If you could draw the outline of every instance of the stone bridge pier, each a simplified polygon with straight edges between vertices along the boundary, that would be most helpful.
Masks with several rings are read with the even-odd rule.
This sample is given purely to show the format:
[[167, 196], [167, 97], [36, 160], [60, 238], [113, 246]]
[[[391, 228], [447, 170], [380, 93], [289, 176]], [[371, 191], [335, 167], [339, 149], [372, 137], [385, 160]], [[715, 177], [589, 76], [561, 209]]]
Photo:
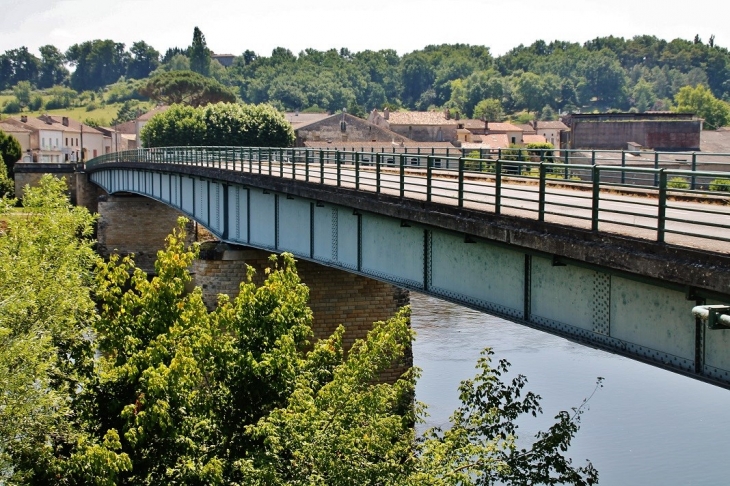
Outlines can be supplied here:
[[[374, 322], [386, 320], [394, 315], [399, 308], [409, 303], [409, 292], [393, 285], [338, 269], [299, 259], [297, 268], [300, 278], [310, 289], [309, 304], [314, 316], [313, 329], [315, 339], [328, 338], [340, 323], [346, 327], [343, 343], [348, 350], [357, 339], [364, 338]], [[175, 226], [181, 212], [148, 198], [132, 195], [100, 196], [98, 203], [99, 218], [97, 235], [99, 252], [106, 257], [113, 253], [124, 255], [134, 253], [137, 266], [152, 273], [157, 250], [163, 249], [165, 238]], [[260, 283], [265, 278], [264, 269], [269, 265], [268, 258], [272, 251], [221, 243], [206, 246], [191, 268], [195, 284], [202, 287], [204, 300], [209, 307], [215, 306], [218, 294], [226, 294], [232, 298], [237, 295], [240, 283], [246, 279], [249, 264], [256, 270], [254, 281]], [[404, 363], [397, 363], [381, 378], [391, 383], [413, 364], [410, 353]], [[188, 230], [191, 244], [199, 234], [191, 221]]]

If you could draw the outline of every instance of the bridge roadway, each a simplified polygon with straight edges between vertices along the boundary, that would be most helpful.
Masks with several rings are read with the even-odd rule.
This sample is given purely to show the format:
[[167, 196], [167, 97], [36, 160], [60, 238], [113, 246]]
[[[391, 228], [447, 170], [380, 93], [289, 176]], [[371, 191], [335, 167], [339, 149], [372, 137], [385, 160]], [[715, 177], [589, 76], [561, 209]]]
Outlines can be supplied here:
[[[357, 172], [352, 165], [323, 163], [295, 164], [221, 157], [213, 161], [168, 153], [162, 158], [152, 152], [138, 151], [94, 159], [86, 166], [91, 181], [110, 193], [135, 193], [158, 200], [187, 214], [225, 241], [276, 252], [289, 251], [297, 257], [360, 274], [431, 295], [727, 387], [730, 387], [730, 331], [717, 326], [711, 330], [691, 313], [696, 305], [730, 305], [729, 210], [727, 206], [669, 199], [665, 175], [654, 171], [665, 186], [657, 189], [563, 181], [554, 185], [544, 177], [533, 179], [475, 173], [400, 167], [360, 167]], [[699, 191], [684, 191], [683, 197], [706, 197]]]

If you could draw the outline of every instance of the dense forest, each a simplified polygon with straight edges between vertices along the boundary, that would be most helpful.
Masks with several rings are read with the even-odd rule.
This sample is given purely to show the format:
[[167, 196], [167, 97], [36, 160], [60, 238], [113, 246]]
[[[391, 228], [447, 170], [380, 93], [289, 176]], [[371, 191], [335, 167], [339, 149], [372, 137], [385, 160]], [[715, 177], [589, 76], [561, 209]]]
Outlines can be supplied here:
[[23, 46], [0, 55], [0, 89], [11, 95], [2, 109], [5, 113], [65, 107], [80, 103], [111, 103], [146, 99], [141, 89], [149, 76], [170, 71], [194, 71], [218, 81], [247, 103], [270, 103], [281, 110], [322, 111], [336, 112], [345, 108], [352, 113], [362, 115], [374, 108], [427, 110], [448, 108], [461, 116], [496, 119], [521, 112], [551, 120], [561, 112], [620, 110], [627, 111], [672, 110], [683, 103], [676, 98], [682, 88], [703, 86], [703, 93], [725, 113], [730, 99], [730, 51], [715, 44], [713, 35], [706, 43], [702, 39], [666, 41], [653, 36], [638, 36], [631, 39], [612, 37], [597, 38], [582, 44], [557, 41], [549, 43], [540, 40], [529, 46], [520, 45], [500, 57], [492, 56], [488, 47], [456, 44], [433, 46], [399, 56], [395, 50], [351, 52], [347, 48], [325, 51], [306, 49], [297, 55], [279, 46], [268, 56], [246, 50], [226, 68], [213, 58], [202, 33], [196, 27], [191, 46], [170, 48], [163, 54], [142, 40], [129, 46], [110, 40], [93, 40], [71, 46], [65, 53], [50, 45], [40, 47], [40, 58]]

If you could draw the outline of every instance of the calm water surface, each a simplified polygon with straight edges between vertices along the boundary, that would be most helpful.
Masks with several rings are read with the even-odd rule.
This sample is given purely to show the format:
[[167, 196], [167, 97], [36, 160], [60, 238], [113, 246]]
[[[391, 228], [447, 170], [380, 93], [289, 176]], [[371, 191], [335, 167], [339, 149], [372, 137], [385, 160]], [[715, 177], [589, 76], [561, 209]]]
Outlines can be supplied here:
[[589, 402], [589, 409], [583, 416], [581, 428], [569, 453], [575, 465], [583, 465], [588, 458], [600, 472], [600, 484], [604, 486], [645, 485], [730, 485], [730, 391], [615, 355], [576, 344], [564, 339], [422, 295], [411, 293], [412, 325], [418, 336], [414, 345], [414, 363], [424, 371], [416, 389], [417, 399], [428, 404], [430, 417], [426, 426], [447, 426], [449, 414], [458, 406], [457, 386], [461, 380], [472, 377], [480, 351], [487, 346], [494, 348], [496, 359], [506, 358], [512, 365], [511, 371], [528, 376], [528, 389], [541, 395], [544, 414], [541, 418], [528, 420], [521, 426], [521, 435], [527, 437], [549, 426], [557, 412], [577, 406], [593, 391], [597, 376], [605, 377], [604, 386]]

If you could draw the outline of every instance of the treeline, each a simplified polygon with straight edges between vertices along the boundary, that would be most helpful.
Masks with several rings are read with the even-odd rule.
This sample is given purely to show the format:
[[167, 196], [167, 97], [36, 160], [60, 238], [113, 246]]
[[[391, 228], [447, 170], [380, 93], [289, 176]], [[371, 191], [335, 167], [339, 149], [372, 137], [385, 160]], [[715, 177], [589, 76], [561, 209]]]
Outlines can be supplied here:
[[[64, 54], [52, 46], [43, 46], [40, 59], [23, 47], [0, 55], [0, 89], [9, 89], [24, 81], [40, 89], [61, 85], [78, 91], [106, 89], [121, 78], [129, 93], [126, 98], [138, 96], [129, 82], [165, 71], [191, 70], [215, 79], [236, 92], [242, 101], [250, 103], [270, 103], [282, 110], [338, 111], [344, 108], [361, 115], [374, 108], [390, 107], [422, 110], [447, 108], [466, 117], [487, 117], [498, 119], [503, 115], [523, 111], [540, 114], [544, 119], [553, 118], [558, 111], [629, 110], [669, 110], [676, 106], [676, 96], [683, 87], [704, 85], [719, 100], [730, 101], [730, 51], [714, 43], [714, 36], [704, 43], [697, 35], [692, 41], [680, 39], [668, 41], [652, 36], [640, 36], [630, 39], [611, 37], [598, 38], [582, 44], [557, 41], [549, 43], [538, 41], [529, 46], [520, 46], [499, 57], [492, 56], [488, 47], [464, 45], [431, 46], [400, 56], [393, 50], [352, 52], [347, 49], [321, 51], [306, 49], [297, 55], [280, 46], [267, 57], [248, 50], [236, 57], [227, 69], [213, 59], [202, 32], [196, 28], [191, 46], [170, 48], [163, 55], [143, 41], [134, 43], [128, 51], [124, 44], [108, 40], [94, 40], [71, 46]], [[70, 74], [66, 65], [76, 68]]]

